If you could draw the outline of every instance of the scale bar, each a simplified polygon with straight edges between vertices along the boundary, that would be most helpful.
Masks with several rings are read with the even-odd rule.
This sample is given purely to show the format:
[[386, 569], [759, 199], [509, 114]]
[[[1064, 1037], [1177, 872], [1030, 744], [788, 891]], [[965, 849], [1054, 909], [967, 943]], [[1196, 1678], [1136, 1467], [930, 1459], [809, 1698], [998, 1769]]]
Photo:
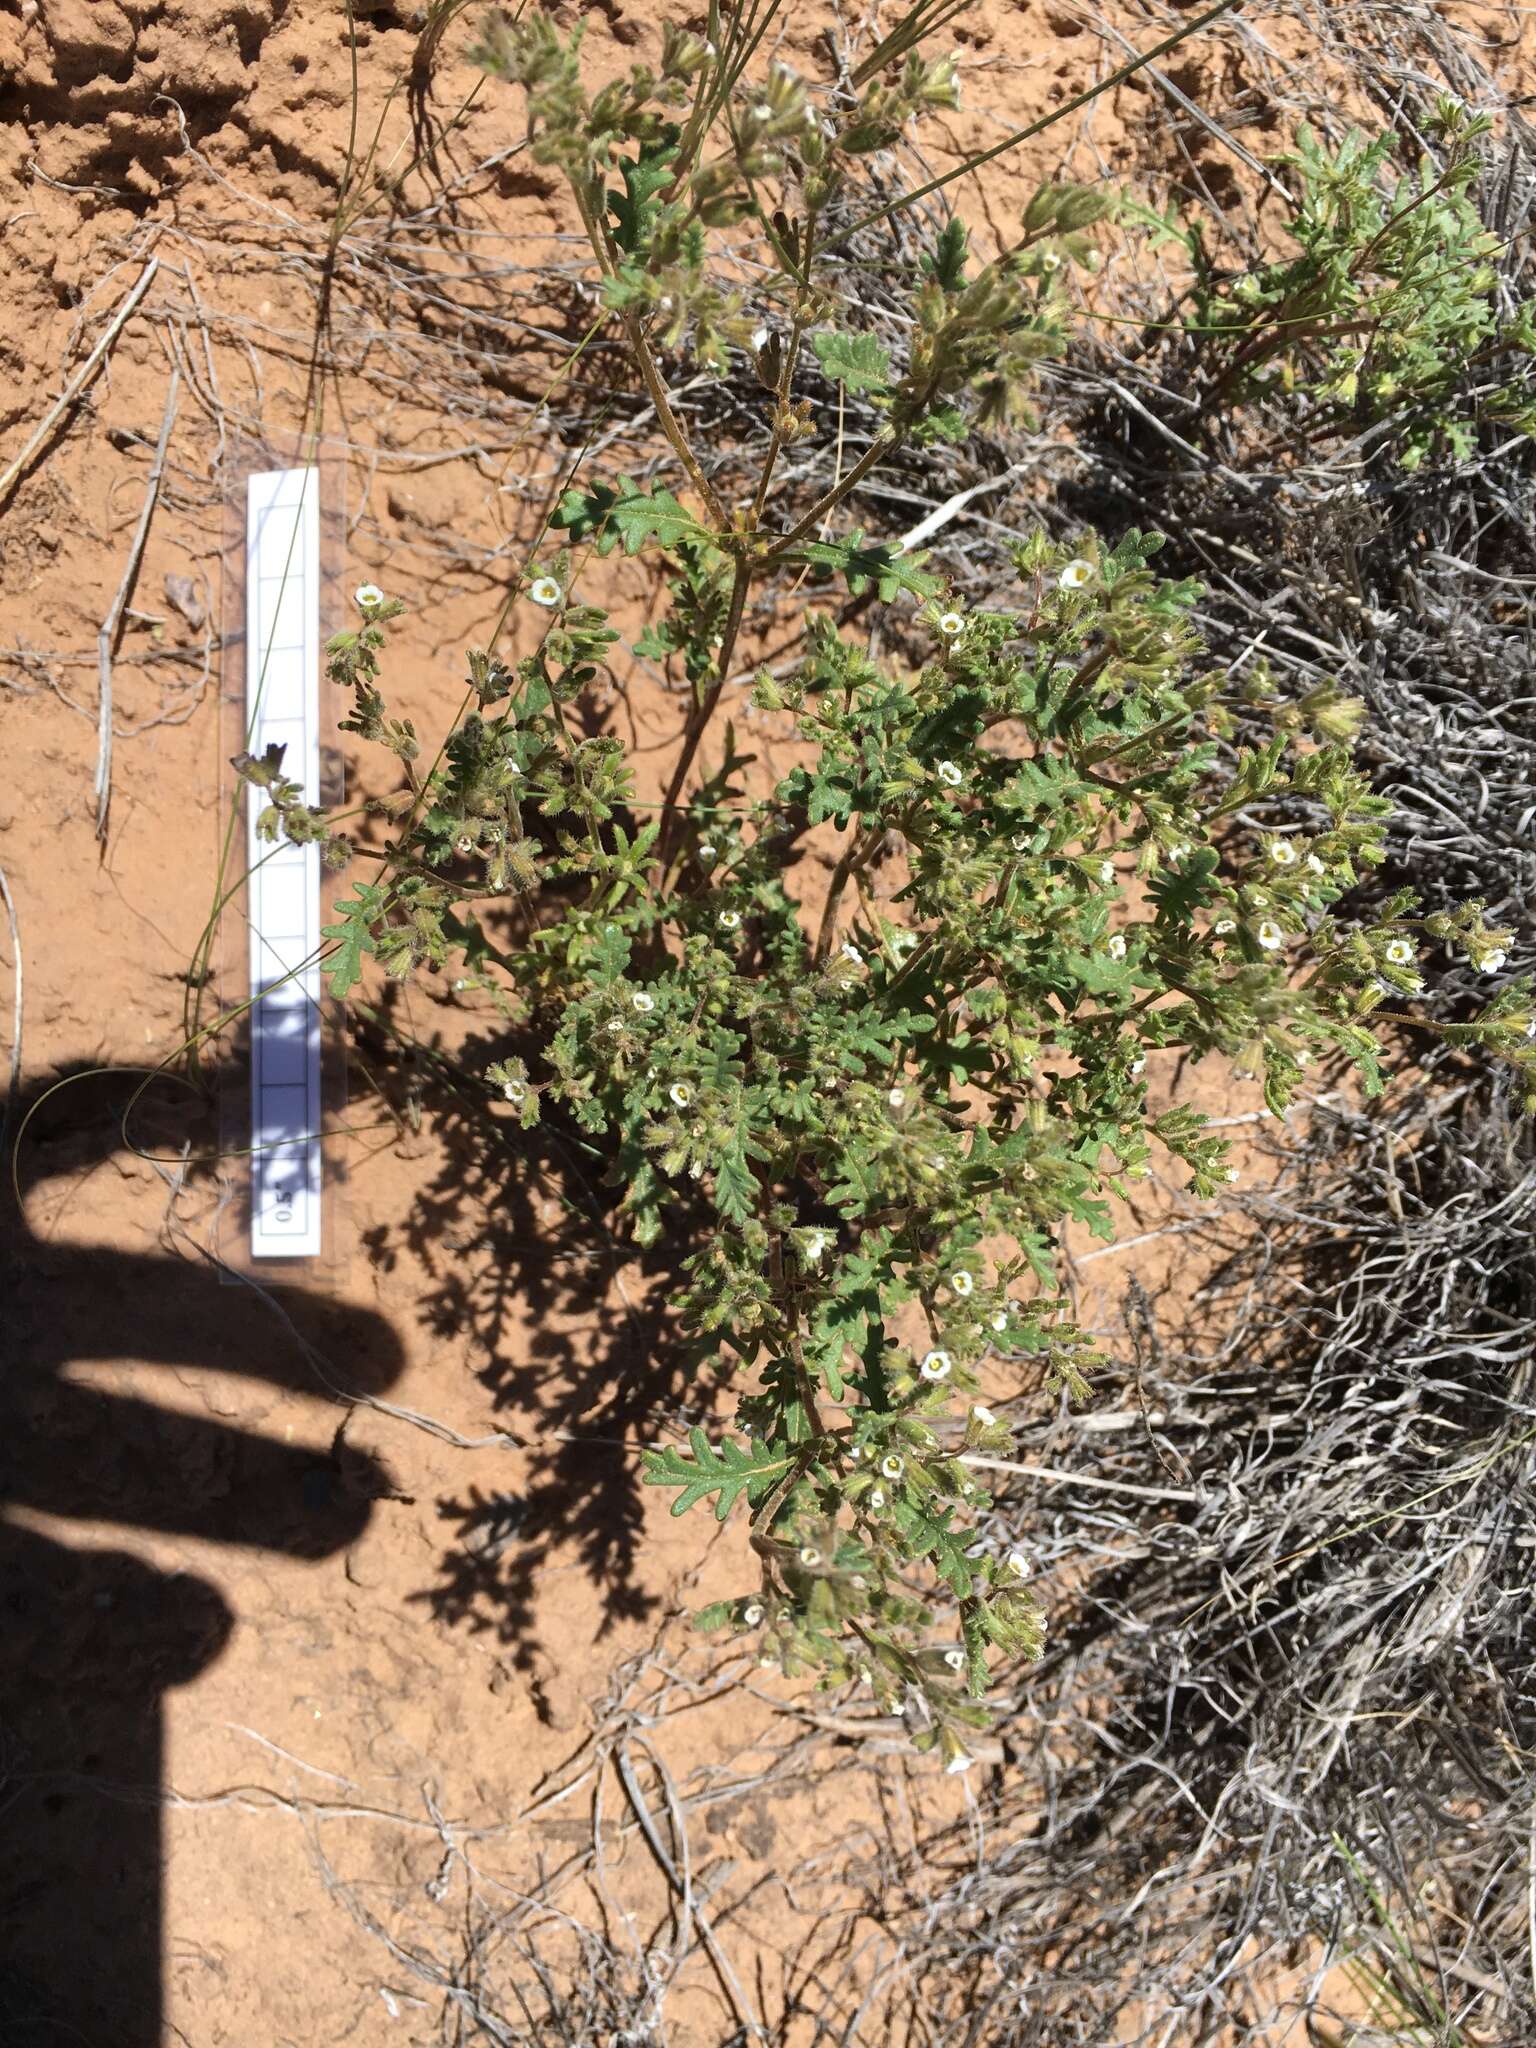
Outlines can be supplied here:
[[[321, 1252], [321, 1065], [319, 848], [258, 840], [255, 821], [269, 803], [264, 790], [248, 790], [247, 835], [249, 890], [252, 1057], [251, 1076], [252, 1201], [250, 1250], [253, 1258], [311, 1257]], [[283, 774], [300, 785], [307, 805], [319, 802], [319, 537], [318, 474], [312, 467], [253, 473], [248, 478], [246, 561], [246, 745], [258, 757], [273, 743], [284, 745]]]

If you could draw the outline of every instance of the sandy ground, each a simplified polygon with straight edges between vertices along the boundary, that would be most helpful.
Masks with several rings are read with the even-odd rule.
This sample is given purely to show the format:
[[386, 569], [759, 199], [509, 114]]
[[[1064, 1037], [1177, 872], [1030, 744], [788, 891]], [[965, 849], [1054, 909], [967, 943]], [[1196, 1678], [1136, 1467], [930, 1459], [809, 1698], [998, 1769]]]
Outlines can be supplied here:
[[[610, 1937], [635, 1984], [686, 1940], [636, 1807], [666, 1818], [670, 1785], [689, 1785], [692, 1867], [719, 1950], [694, 1923], [666, 2008], [665, 2039], [702, 2046], [731, 2039], [744, 2005], [775, 2024], [800, 2007], [848, 2015], [889, 1948], [852, 1906], [888, 1862], [977, 1796], [901, 1756], [796, 1749], [805, 1724], [774, 1712], [783, 1684], [716, 1695], [742, 1672], [694, 1649], [679, 1615], [741, 1572], [729, 1534], [709, 1543], [636, 1485], [635, 1443], [699, 1399], [665, 1355], [665, 1302], [646, 1270], [591, 1251], [557, 1172], [527, 1175], [517, 1200], [430, 1082], [362, 1028], [356, 1053], [385, 1095], [355, 1087], [333, 1261], [264, 1297], [215, 1269], [219, 1178], [189, 1169], [211, 1127], [195, 1096], [138, 1080], [180, 1044], [229, 788], [217, 705], [224, 503], [252, 441], [280, 439], [315, 394], [346, 473], [347, 568], [409, 598], [391, 685], [403, 708], [429, 726], [453, 709], [460, 649], [485, 635], [562, 452], [521, 431], [550, 359], [534, 279], [574, 254], [551, 182], [516, 157], [517, 109], [464, 63], [465, 22], [449, 23], [426, 87], [421, 11], [393, 0], [357, 12], [360, 158], [378, 143], [333, 237], [352, 116], [352, 62], [343, 13], [312, 0], [27, 0], [0, 18], [0, 471], [12, 461], [151, 264], [155, 267], [101, 374], [0, 496], [0, 852], [25, 970], [18, 1098], [20, 1213], [6, 1200], [0, 1678], [0, 2042], [128, 2047], [435, 2041], [440, 2000], [403, 1953], [430, 1950], [471, 1978], [488, 1968], [469, 1897], [506, 1903], [560, 1873], [556, 1901]], [[984, 2], [957, 29], [973, 109], [947, 124], [952, 148], [989, 143], [1123, 62], [1124, 46], [1069, 7]], [[963, 203], [983, 234], [1047, 171], [1175, 173], [1241, 195], [1229, 158], [1141, 80], [996, 169]], [[168, 458], [114, 648], [112, 806], [97, 837], [98, 635], [127, 568], [162, 427]], [[1273, 146], [1233, 43], [1212, 37], [1179, 54], [1178, 88], [1224, 99], [1255, 150]], [[590, 38], [595, 63], [617, 66], [650, 47], [657, 9], [607, 0]], [[459, 1043], [478, 1021], [442, 992], [401, 1005], [410, 1029]], [[636, 678], [624, 706], [647, 745], [670, 730], [671, 707]], [[782, 53], [814, 70], [820, 18], [792, 13]], [[311, 382], [321, 309], [329, 311], [335, 375]], [[1103, 17], [1145, 44], [1148, 20], [1130, 6]], [[459, 208], [425, 214], [429, 166]], [[580, 1975], [570, 1938], [546, 1920], [564, 1971]], [[18, 948], [0, 919], [7, 991]]]

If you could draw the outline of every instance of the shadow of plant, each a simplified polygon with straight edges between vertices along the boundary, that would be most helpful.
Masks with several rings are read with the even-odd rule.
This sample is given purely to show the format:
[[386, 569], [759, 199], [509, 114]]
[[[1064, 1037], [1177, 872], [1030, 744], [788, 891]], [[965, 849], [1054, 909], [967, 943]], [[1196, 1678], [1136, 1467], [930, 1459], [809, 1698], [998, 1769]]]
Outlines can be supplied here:
[[603, 1161], [587, 1138], [546, 1098], [543, 1121], [529, 1131], [508, 1119], [477, 1077], [493, 1062], [537, 1050], [515, 1031], [476, 1033], [455, 1042], [406, 1040], [397, 1002], [372, 1010], [358, 1031], [372, 1081], [431, 1129], [444, 1157], [398, 1229], [379, 1229], [366, 1240], [376, 1262], [388, 1268], [407, 1249], [431, 1278], [419, 1301], [420, 1320], [434, 1335], [466, 1346], [498, 1420], [529, 1453], [527, 1476], [518, 1494], [469, 1492], [440, 1506], [456, 1533], [433, 1585], [419, 1596], [447, 1623], [495, 1633], [521, 1670], [532, 1668], [538, 1646], [532, 1622], [541, 1579], [551, 1568], [579, 1568], [600, 1594], [604, 1634], [618, 1622], [646, 1618], [659, 1604], [638, 1570], [645, 1508], [635, 1451], [670, 1427], [705, 1419], [721, 1376], [683, 1335], [672, 1285], [689, 1243], [698, 1241], [690, 1214], [679, 1214], [674, 1235], [643, 1252], [617, 1233], [619, 1189], [602, 1183]]

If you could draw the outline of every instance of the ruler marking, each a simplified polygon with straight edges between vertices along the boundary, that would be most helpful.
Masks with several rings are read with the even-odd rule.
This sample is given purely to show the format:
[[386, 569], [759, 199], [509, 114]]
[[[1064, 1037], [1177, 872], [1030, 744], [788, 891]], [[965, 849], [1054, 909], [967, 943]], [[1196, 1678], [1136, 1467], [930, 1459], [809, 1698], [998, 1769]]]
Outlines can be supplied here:
[[[252, 992], [252, 1188], [251, 1251], [253, 1258], [313, 1256], [321, 1251], [320, 1023], [318, 847], [273, 846], [256, 838], [256, 819], [267, 804], [264, 791], [249, 791], [247, 838], [250, 881], [250, 968]], [[248, 478], [247, 557], [247, 715], [250, 749], [259, 756], [271, 742], [285, 745], [283, 773], [301, 786], [305, 803], [318, 803], [319, 556], [318, 477], [313, 468], [255, 473]]]

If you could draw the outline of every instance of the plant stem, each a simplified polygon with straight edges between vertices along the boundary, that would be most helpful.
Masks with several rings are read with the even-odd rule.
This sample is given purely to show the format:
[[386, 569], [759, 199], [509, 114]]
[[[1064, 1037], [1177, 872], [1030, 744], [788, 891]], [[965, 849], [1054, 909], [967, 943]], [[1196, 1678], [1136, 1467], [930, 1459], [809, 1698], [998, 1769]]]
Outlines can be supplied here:
[[663, 431], [682, 462], [694, 486], [702, 498], [718, 532], [725, 533], [729, 527], [729, 519], [722, 501], [698, 461], [672, 410], [666, 389], [637, 315], [627, 310], [622, 319], [641, 375]]
[[877, 463], [899, 446], [902, 437], [892, 429], [882, 429], [846, 476], [833, 486], [790, 532], [774, 542], [766, 561], [774, 562], [813, 530], [850, 494]]
[[722, 639], [715, 677], [702, 700], [696, 705], [684, 735], [681, 750], [663, 800], [663, 820], [657, 846], [657, 863], [664, 873], [679, 826], [681, 794], [697, 750], [722, 696], [729, 674], [743, 618], [752, 572], [751, 562], [744, 554], [736, 559], [729, 611]]

